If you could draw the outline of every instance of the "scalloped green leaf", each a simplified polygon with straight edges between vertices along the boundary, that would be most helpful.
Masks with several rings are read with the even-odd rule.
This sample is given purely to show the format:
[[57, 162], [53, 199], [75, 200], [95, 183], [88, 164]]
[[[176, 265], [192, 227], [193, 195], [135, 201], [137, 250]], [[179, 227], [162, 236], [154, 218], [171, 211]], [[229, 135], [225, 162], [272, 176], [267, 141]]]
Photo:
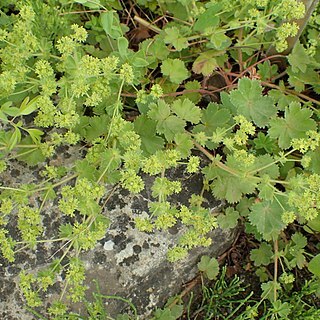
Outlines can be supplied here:
[[301, 108], [300, 104], [296, 102], [292, 102], [289, 106], [285, 108], [284, 118], [278, 118], [270, 120], [270, 125], [269, 134], [271, 138], [278, 139], [278, 143], [280, 148], [285, 149], [289, 148], [291, 144], [292, 139], [297, 138], [306, 138], [306, 132], [310, 130], [316, 130], [317, 126], [316, 122], [311, 118], [313, 112], [306, 108]]
[[264, 201], [256, 203], [252, 205], [251, 210], [249, 217], [250, 222], [254, 225], [265, 240], [268, 241], [276, 239], [279, 235], [282, 230], [286, 227], [286, 224], [282, 221], [281, 217], [283, 212], [283, 207], [278, 203], [280, 202], [273, 200], [275, 201]]
[[171, 107], [172, 111], [178, 116], [182, 119], [190, 122], [196, 124], [200, 121], [201, 115], [201, 109], [194, 104], [193, 102], [188, 99], [179, 99], [174, 101]]
[[178, 84], [182, 83], [181, 82], [189, 77], [189, 73], [183, 61], [179, 59], [169, 59], [171, 58], [164, 60], [161, 66], [161, 71], [163, 75], [168, 76], [171, 82]]
[[262, 88], [257, 80], [252, 80], [248, 78], [243, 78], [239, 80], [238, 89], [234, 90], [230, 93], [230, 99], [232, 103], [237, 109], [237, 114], [245, 116], [248, 120], [252, 120], [258, 127], [264, 127], [268, 125], [271, 119], [276, 115], [277, 111], [274, 105], [273, 101], [270, 97], [262, 96]]

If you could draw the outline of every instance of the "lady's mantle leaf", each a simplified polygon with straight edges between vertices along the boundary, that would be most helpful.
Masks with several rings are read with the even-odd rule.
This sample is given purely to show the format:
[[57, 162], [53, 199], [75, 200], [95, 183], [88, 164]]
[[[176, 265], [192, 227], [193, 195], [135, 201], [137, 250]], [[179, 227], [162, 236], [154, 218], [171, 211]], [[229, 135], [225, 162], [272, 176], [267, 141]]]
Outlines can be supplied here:
[[318, 277], [320, 277], [320, 254], [318, 254], [318, 255], [312, 258], [308, 265], [308, 268], [310, 272], [311, 272]]
[[202, 124], [197, 125], [194, 129], [193, 131], [197, 133], [197, 132], [204, 131], [209, 136], [211, 136], [215, 130], [219, 127], [223, 128], [226, 127], [229, 122], [231, 118], [230, 112], [225, 108], [220, 108], [219, 104], [213, 103], [209, 103], [208, 107], [204, 110], [202, 112], [201, 122]]
[[263, 265], [266, 266], [271, 263], [273, 254], [272, 248], [270, 244], [263, 242], [262, 242], [259, 247], [260, 248], [251, 250], [250, 257], [252, 261], [253, 261], [255, 266], [259, 266]]
[[176, 115], [182, 119], [190, 122], [195, 124], [199, 122], [200, 120], [201, 115], [201, 111], [199, 107], [198, 107], [192, 102], [188, 99], [178, 99], [180, 100], [175, 100], [172, 105], [172, 110]]
[[211, 258], [208, 256], [203, 256], [202, 255], [201, 260], [198, 264], [198, 269], [203, 272], [205, 273], [209, 280], [212, 280], [216, 278], [219, 272], [219, 266], [218, 261], [214, 258], [209, 259]]
[[175, 320], [182, 316], [183, 312], [184, 309], [182, 305], [173, 305], [170, 307], [166, 307], [163, 309], [157, 309], [154, 314], [154, 320]]
[[186, 122], [180, 118], [174, 115], [171, 115], [171, 111], [169, 106], [164, 101], [160, 100], [157, 105], [154, 103], [150, 105], [150, 110], [147, 115], [152, 119], [157, 121], [156, 128], [157, 132], [164, 135], [168, 141], [172, 141], [175, 135], [175, 134], [184, 132], [184, 128], [186, 124]]
[[[241, 197], [245, 194], [253, 193], [255, 191], [257, 184], [256, 179], [252, 178], [249, 176], [238, 174], [240, 175], [235, 175], [219, 168], [213, 165], [209, 165], [202, 170], [208, 180], [214, 180], [210, 186], [215, 197], [219, 199], [226, 199], [230, 203], [234, 203], [240, 201]], [[226, 165], [232, 169], [234, 164], [233, 158], [229, 156]]]
[[182, 60], [176, 59], [167, 59], [165, 60], [164, 60], [161, 67], [161, 71], [165, 76], [169, 76], [170, 79], [173, 83], [180, 84], [181, 82], [189, 77], [189, 73]]
[[265, 240], [268, 241], [277, 238], [281, 230], [283, 230], [287, 225], [282, 221], [281, 217], [283, 212], [283, 209], [278, 202], [274, 200], [275, 201], [265, 201], [254, 204], [251, 208], [251, 212], [249, 215], [249, 220], [257, 229], [262, 235]]
[[277, 118], [270, 121], [271, 126], [269, 130], [269, 134], [271, 138], [278, 138], [278, 143], [280, 148], [285, 149], [289, 148], [293, 138], [306, 138], [306, 132], [310, 130], [316, 130], [317, 126], [315, 120], [311, 119], [312, 111], [306, 108], [302, 109], [299, 103], [293, 102], [285, 109], [285, 114], [284, 118]]
[[191, 150], [193, 146], [193, 143], [191, 139], [190, 135], [184, 132], [185, 133], [179, 133], [175, 135], [174, 140], [176, 144], [176, 148], [178, 152], [179, 151], [182, 157], [182, 158], [186, 158], [191, 154]]
[[229, 207], [225, 210], [227, 211], [223, 214], [219, 214], [217, 217], [217, 220], [218, 224], [221, 229], [229, 229], [233, 228], [237, 226], [239, 217], [240, 217], [239, 212], [235, 210], [231, 207]]
[[152, 120], [147, 118], [147, 116], [144, 115], [138, 116], [134, 122], [134, 126], [135, 132], [136, 132], [140, 135], [142, 147], [143, 151], [147, 154], [153, 154], [157, 151], [162, 149], [164, 144], [164, 139], [156, 135], [156, 122]]
[[159, 100], [157, 104], [156, 103], [152, 103], [149, 107], [150, 107], [150, 111], [148, 112], [148, 116], [152, 119], [158, 121], [163, 121], [168, 117], [169, 117], [171, 113], [169, 105], [164, 102], [163, 100]]
[[297, 43], [294, 47], [291, 54], [288, 55], [288, 60], [290, 64], [292, 67], [292, 71], [295, 73], [301, 71], [305, 74], [308, 64], [312, 63], [311, 62], [311, 58], [306, 52], [303, 46], [303, 45], [298, 42]]
[[217, 4], [213, 5], [201, 14], [199, 15], [197, 20], [195, 24], [194, 25], [194, 31], [203, 32], [207, 29], [212, 28], [218, 25], [220, 20], [218, 15], [217, 14], [221, 8], [221, 4]]
[[232, 103], [237, 109], [237, 113], [240, 115], [244, 115], [248, 120], [252, 120], [258, 127], [264, 127], [268, 125], [271, 118], [276, 115], [277, 110], [276, 109], [271, 98], [262, 95], [262, 88], [257, 80], [251, 80], [248, 78], [243, 78], [239, 80], [238, 89], [231, 92], [230, 95], [230, 99]]
[[188, 47], [188, 42], [186, 37], [181, 36], [179, 29], [176, 27], [173, 27], [165, 29], [166, 36], [164, 38], [165, 43], [167, 43], [171, 44], [175, 47], [177, 51], [180, 51]]
[[215, 57], [217, 55], [215, 50], [211, 50], [200, 54], [194, 62], [192, 68], [193, 72], [197, 73], [198, 74], [202, 73], [205, 77], [211, 74], [219, 65]]

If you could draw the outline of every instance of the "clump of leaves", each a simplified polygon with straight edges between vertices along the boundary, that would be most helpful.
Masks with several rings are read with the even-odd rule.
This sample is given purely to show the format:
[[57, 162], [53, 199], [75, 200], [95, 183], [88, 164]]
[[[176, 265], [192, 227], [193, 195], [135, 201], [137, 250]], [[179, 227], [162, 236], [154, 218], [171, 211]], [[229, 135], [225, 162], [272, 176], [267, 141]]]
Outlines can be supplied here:
[[[0, 185], [0, 235], [1, 253], [10, 263], [14, 263], [16, 251], [27, 249], [34, 250], [40, 242], [59, 242], [63, 254], [46, 269], [37, 274], [21, 272], [20, 284], [29, 306], [40, 307], [43, 303], [39, 297], [64, 273], [66, 278], [61, 298], [48, 309], [49, 316], [59, 318], [69, 307], [62, 301], [77, 302], [85, 300], [85, 269], [80, 257], [81, 252], [93, 249], [96, 243], [105, 236], [110, 222], [103, 212], [104, 200], [111, 194], [108, 185], [118, 184], [131, 192], [138, 193], [144, 189], [141, 171], [155, 177], [151, 192], [155, 202], [150, 204], [148, 218], [136, 218], [137, 230], [149, 232], [167, 229], [179, 223], [186, 225], [185, 232], [168, 254], [168, 259], [173, 262], [185, 257], [192, 248], [211, 245], [210, 231], [217, 227], [232, 228], [240, 221], [262, 244], [251, 253], [253, 263], [258, 267], [262, 282], [262, 299], [269, 299], [279, 315], [286, 316], [291, 309], [278, 296], [292, 280], [292, 270], [306, 268], [319, 278], [319, 256], [309, 257], [305, 250], [309, 239], [300, 232], [319, 232], [320, 180], [319, 160], [320, 136], [318, 127], [319, 113], [319, 46], [314, 41], [314, 31], [320, 28], [316, 10], [306, 37], [308, 43], [297, 44], [289, 55], [266, 56], [265, 52], [274, 44], [279, 53], [287, 48], [287, 38], [298, 34], [298, 25], [294, 20], [304, 17], [306, 9], [303, 3], [295, 0], [274, 2], [266, 1], [204, 1], [137, 1], [140, 5], [149, 7], [155, 14], [168, 11], [172, 16], [171, 22], [163, 15], [161, 28], [136, 17], [134, 21], [139, 21], [155, 33], [154, 37], [140, 42], [137, 52], [131, 48], [125, 34], [129, 29], [119, 13], [127, 12], [118, 1], [36, 1], [5, 1], [1, 8], [0, 31], [0, 172], [4, 173], [15, 160], [41, 166], [43, 181], [19, 185]], [[188, 206], [174, 206], [170, 201], [171, 196], [182, 191], [181, 182], [168, 179], [166, 172], [181, 165], [189, 176], [199, 171], [203, 176], [203, 191], [190, 197]], [[47, 203], [55, 199], [58, 203], [61, 224], [55, 238], [46, 240], [42, 216]], [[82, 143], [87, 153], [70, 166], [48, 164], [62, 146], [78, 145]], [[203, 205], [205, 190], [226, 203], [225, 212], [217, 213]], [[199, 267], [212, 278], [216, 275], [211, 266], [216, 262], [201, 260]], [[211, 75], [218, 75], [226, 85], [218, 88], [210, 86]], [[204, 105], [201, 95], [213, 96], [221, 91], [218, 101]], [[9, 234], [8, 227], [13, 220], [17, 221], [17, 234]], [[209, 164], [203, 167], [195, 149], [208, 158]], [[281, 72], [271, 61], [280, 58], [285, 66]], [[272, 276], [265, 269], [271, 262], [275, 266]], [[297, 231], [283, 233], [294, 224]]]

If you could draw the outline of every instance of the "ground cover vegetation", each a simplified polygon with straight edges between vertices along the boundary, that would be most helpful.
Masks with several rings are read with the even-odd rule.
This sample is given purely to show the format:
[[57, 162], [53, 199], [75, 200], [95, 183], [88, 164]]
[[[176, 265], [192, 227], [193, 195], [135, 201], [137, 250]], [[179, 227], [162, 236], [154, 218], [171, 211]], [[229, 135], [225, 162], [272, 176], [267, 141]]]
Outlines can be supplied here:
[[[205, 256], [199, 263], [199, 270], [210, 279], [218, 278], [215, 285], [202, 284], [203, 300], [197, 307], [190, 298], [187, 308], [182, 306], [178, 297], [172, 299], [164, 309], [155, 311], [154, 319], [319, 319], [320, 313], [315, 305], [320, 291], [320, 262], [319, 245], [320, 219], [320, 135], [319, 131], [320, 59], [319, 35], [320, 21], [318, 1], [223, 0], [219, 1], [161, 0], [112, 1], [108, 0], [40, 0], [18, 1], [2, 0], [0, 10], [0, 171], [4, 174], [9, 166], [17, 161], [22, 161], [31, 166], [42, 164], [42, 182], [17, 185], [0, 185], [0, 249], [6, 263], [15, 264], [15, 253], [24, 250], [35, 250], [39, 243], [60, 242], [63, 254], [46, 269], [36, 274], [26, 270], [20, 274], [20, 286], [28, 306], [41, 319], [109, 319], [103, 304], [105, 297], [96, 293], [96, 301], [87, 304], [88, 315], [73, 315], [68, 311], [73, 302], [85, 301], [85, 269], [80, 257], [81, 252], [92, 249], [108, 230], [109, 220], [103, 209], [109, 192], [105, 185], [120, 185], [133, 193], [140, 193], [144, 187], [141, 172], [156, 177], [151, 191], [155, 201], [149, 205], [150, 217], [135, 219], [137, 232], [164, 231], [181, 221], [188, 230], [167, 254], [172, 263], [185, 257], [191, 248], [210, 245], [211, 240], [207, 233], [215, 228], [233, 228], [240, 225], [250, 245], [246, 271], [256, 275], [261, 283], [258, 296], [245, 291], [246, 285], [238, 278], [226, 281], [225, 270], [218, 276], [218, 261]], [[171, 195], [181, 191], [181, 182], [167, 179], [166, 170], [183, 165], [190, 175], [200, 171], [203, 175], [203, 193], [191, 195], [190, 206], [174, 207], [169, 200]], [[72, 222], [61, 223], [57, 237], [47, 239], [42, 217], [44, 204], [57, 199], [61, 216]], [[48, 164], [58, 149], [65, 145], [81, 145], [86, 154], [70, 166]], [[63, 273], [65, 285], [61, 298], [43, 312], [41, 296]], [[223, 212], [213, 213], [203, 205], [205, 189], [226, 203]], [[10, 234], [7, 227], [14, 219], [18, 234]], [[119, 319], [134, 319], [136, 310], [132, 305], [133, 315], [120, 315]], [[209, 160], [209, 165], [201, 166], [200, 153]]]

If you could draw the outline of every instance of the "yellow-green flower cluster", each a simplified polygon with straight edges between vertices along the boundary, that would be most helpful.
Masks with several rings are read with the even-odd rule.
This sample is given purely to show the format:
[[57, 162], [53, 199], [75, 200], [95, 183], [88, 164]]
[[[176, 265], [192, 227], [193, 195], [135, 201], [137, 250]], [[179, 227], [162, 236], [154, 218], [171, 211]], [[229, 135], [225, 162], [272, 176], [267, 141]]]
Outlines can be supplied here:
[[70, 186], [65, 186], [61, 188], [61, 195], [62, 197], [59, 201], [58, 205], [60, 210], [65, 214], [72, 217], [74, 214], [75, 210], [77, 210], [79, 205], [79, 201], [76, 197], [74, 191], [74, 189]]
[[289, 181], [294, 189], [288, 192], [288, 204], [293, 207], [297, 209], [298, 216], [308, 221], [315, 219], [318, 216], [320, 208], [320, 175], [316, 174], [313, 174], [306, 177], [300, 177], [299, 186], [294, 183], [298, 180], [294, 178]]
[[111, 90], [109, 84], [109, 79], [99, 77], [92, 85], [91, 88], [91, 93], [86, 95], [88, 96], [87, 97], [84, 103], [85, 105], [90, 106], [96, 106], [103, 102], [103, 100], [104, 100], [110, 96], [111, 92]]
[[127, 131], [125, 131], [120, 134], [119, 139], [120, 145], [127, 150], [137, 150], [140, 148], [141, 142], [140, 136], [138, 134], [131, 130]]
[[64, 142], [70, 145], [74, 145], [78, 143], [80, 140], [80, 135], [70, 130], [68, 130], [63, 136]]
[[312, 130], [313, 131], [310, 131], [306, 132], [307, 138], [293, 139], [292, 140], [291, 145], [294, 149], [298, 150], [303, 154], [310, 150], [314, 151], [320, 144], [320, 133], [317, 132]]
[[318, 48], [319, 42], [315, 39], [309, 39], [308, 42], [308, 49], [307, 47], [306, 52], [310, 57], [314, 57], [317, 51], [317, 46]]
[[67, 270], [66, 275], [66, 279], [71, 287], [69, 289], [69, 298], [74, 302], [79, 302], [83, 300], [85, 296], [85, 292], [87, 288], [83, 283], [85, 279], [85, 269], [82, 262], [78, 259], [74, 258], [70, 260], [69, 268]]
[[72, 234], [68, 237], [74, 241], [74, 247], [78, 250], [89, 250], [94, 248], [97, 242], [105, 236], [106, 228], [109, 226], [101, 221], [96, 222], [96, 221], [89, 226], [87, 223], [80, 223], [76, 222], [72, 228]]
[[261, 15], [261, 12], [256, 8], [252, 8], [248, 10], [248, 17], [252, 18], [250, 19], [257, 18]]
[[166, 230], [169, 228], [174, 226], [176, 222], [176, 220], [174, 216], [170, 214], [165, 213], [158, 215], [154, 223], [154, 225], [157, 229], [162, 230]]
[[57, 112], [55, 120], [56, 124], [55, 123], [56, 127], [60, 128], [64, 128], [71, 129], [75, 127], [80, 121], [80, 117], [78, 113], [75, 112], [77, 111], [72, 111], [64, 114], [60, 112]]
[[8, 260], [10, 262], [14, 262], [15, 259], [14, 254], [14, 249], [15, 241], [9, 236], [7, 236], [8, 231], [2, 228], [0, 230], [0, 249], [4, 258]]
[[255, 129], [254, 125], [243, 116], [241, 115], [239, 115], [234, 117], [235, 122], [240, 126], [240, 127], [235, 134], [233, 138], [234, 142], [238, 145], [243, 145], [247, 143], [249, 134], [250, 135], [254, 135], [255, 133]]
[[119, 58], [114, 56], [110, 56], [100, 60], [101, 70], [104, 76], [111, 77], [113, 73], [118, 67], [119, 62]]
[[194, 229], [190, 229], [182, 235], [179, 239], [179, 245], [188, 249], [191, 249], [195, 247], [202, 246], [206, 247], [210, 245], [212, 243], [212, 239], [210, 238], [208, 238], [200, 234], [195, 230]]
[[187, 166], [187, 169], [186, 169], [188, 173], [194, 173], [199, 171], [200, 165], [200, 158], [196, 156], [191, 156], [189, 159]]
[[124, 63], [121, 67], [119, 73], [121, 79], [127, 84], [132, 84], [132, 83], [134, 79], [133, 68], [128, 63]]
[[26, 300], [28, 306], [33, 307], [38, 307], [42, 305], [42, 304], [41, 300], [37, 291], [33, 290], [32, 286], [36, 281], [36, 279], [34, 275], [30, 274], [26, 274], [24, 270], [19, 274], [20, 279], [19, 284], [19, 285]]
[[311, 163], [312, 160], [310, 156], [304, 155], [301, 159], [301, 164], [305, 169], [309, 167]]
[[169, 250], [168, 249], [167, 257], [168, 261], [173, 262], [175, 262], [183, 259], [187, 256], [188, 252], [188, 250], [187, 249], [180, 246], [177, 246], [173, 248]]
[[151, 87], [150, 94], [150, 95], [154, 97], [155, 98], [161, 98], [163, 94], [163, 91], [160, 85], [159, 84], [155, 84]]
[[15, 75], [12, 71], [3, 71], [0, 75], [0, 90], [1, 88], [0, 96], [4, 98], [8, 97], [8, 96], [14, 92], [17, 83], [17, 79]]
[[35, 125], [41, 127], [49, 127], [54, 125], [56, 120], [55, 117], [57, 112], [57, 108], [55, 107], [53, 103], [48, 96], [41, 96], [37, 99], [36, 103], [38, 110], [39, 110], [37, 115], [34, 120]]
[[36, 242], [37, 242], [37, 238], [41, 233], [43, 230], [40, 212], [38, 209], [29, 207], [30, 206], [20, 206], [18, 210], [18, 228], [21, 234], [22, 238], [23, 242], [24, 241], [32, 247], [35, 246]]
[[6, 215], [10, 214], [13, 209], [13, 203], [11, 199], [9, 198], [5, 198], [1, 200], [0, 210], [0, 214], [5, 215]]
[[167, 169], [172, 167], [176, 167], [178, 165], [178, 161], [181, 159], [181, 155], [179, 151], [176, 149], [168, 149], [164, 151], [163, 156], [164, 164], [164, 168]]
[[55, 316], [64, 316], [66, 314], [67, 310], [67, 305], [62, 302], [58, 300], [59, 301], [54, 301], [50, 307], [48, 309], [49, 314]]
[[74, 24], [70, 26], [74, 33], [73, 36], [72, 34], [73, 39], [79, 42], [84, 42], [86, 40], [87, 36], [87, 31], [81, 26], [76, 25], [78, 24]]
[[233, 154], [234, 157], [237, 162], [245, 166], [245, 167], [249, 167], [254, 164], [256, 157], [252, 154], [247, 152], [246, 150], [242, 149], [240, 150], [235, 150]]
[[275, 9], [280, 17], [284, 20], [288, 20], [299, 19], [303, 18], [305, 14], [305, 6], [303, 2], [304, 1], [292, 0], [282, 0], [279, 4]]
[[[27, 61], [32, 58], [35, 52], [39, 50], [40, 45], [38, 39], [33, 33], [33, 29], [34, 11], [30, 5], [23, 5], [20, 12], [21, 19], [17, 19], [9, 33], [6, 34], [6, 41], [1, 47], [0, 52], [1, 70], [3, 73], [8, 70], [8, 74], [2, 74], [9, 82], [5, 88], [8, 94], [9, 86], [13, 89], [12, 84], [13, 77], [16, 83], [26, 81], [26, 76], [30, 69], [26, 65]], [[0, 92], [0, 97], [4, 96], [4, 92]]]
[[164, 170], [174, 167], [178, 166], [178, 162], [181, 158], [181, 155], [179, 151], [175, 149], [166, 149], [168, 150], [164, 150], [158, 151], [143, 161], [143, 165], [142, 170], [146, 173], [153, 175], [159, 174], [160, 173]]
[[124, 164], [124, 168], [128, 170], [129, 169], [134, 170], [136, 173], [139, 169], [143, 158], [142, 156], [142, 152], [139, 150], [127, 150], [123, 155]]
[[7, 166], [5, 161], [4, 160], [0, 160], [0, 173], [4, 172], [6, 170]]
[[41, 288], [41, 289], [45, 291], [49, 288], [48, 287], [53, 285], [55, 281], [54, 272], [53, 274], [52, 270], [44, 270], [40, 272], [39, 272], [37, 276], [37, 282]]
[[218, 226], [217, 220], [215, 216], [212, 215], [208, 209], [201, 208], [197, 210], [191, 210], [187, 207], [183, 205], [182, 205], [180, 209], [180, 213], [179, 211], [176, 216], [181, 219], [181, 220], [184, 225], [193, 226], [196, 231], [199, 235], [204, 235], [208, 233], [210, 231]]
[[135, 225], [138, 230], [144, 232], [152, 232], [154, 227], [150, 219], [151, 218], [144, 218], [136, 217], [135, 220]]
[[85, 29], [81, 26], [75, 24], [71, 26], [71, 28], [74, 32], [74, 34], [69, 36], [65, 36], [58, 40], [56, 46], [59, 51], [63, 56], [67, 57], [73, 54], [74, 50], [78, 47], [79, 43], [81, 43], [85, 41], [87, 37], [87, 33]]
[[45, 169], [39, 174], [44, 177], [48, 177], [50, 179], [56, 179], [59, 175], [59, 168], [57, 167], [46, 165], [45, 164]]
[[146, 103], [147, 101], [148, 95], [146, 91], [141, 89], [137, 91], [136, 96], [135, 102], [138, 103]]
[[288, 37], [292, 37], [296, 35], [298, 33], [299, 27], [297, 23], [296, 22], [288, 23], [290, 22], [285, 22], [277, 29], [276, 34], [277, 41], [276, 42], [276, 50], [279, 52], [281, 52], [287, 49], [288, 45], [286, 40]]
[[290, 284], [294, 282], [295, 280], [295, 278], [293, 274], [292, 273], [288, 273], [284, 272], [280, 277], [279, 279], [281, 283], [286, 284]]
[[154, 182], [151, 189], [152, 189], [152, 196], [155, 197], [161, 197], [162, 199], [166, 199], [166, 197], [173, 194], [174, 193], [179, 193], [181, 190], [181, 182], [179, 181], [171, 181], [165, 177], [161, 178], [162, 177], [157, 177]]
[[292, 211], [284, 211], [281, 216], [281, 220], [287, 225], [288, 225], [294, 222], [296, 218], [296, 217], [295, 213]]
[[31, 22], [33, 21], [35, 17], [35, 13], [32, 7], [31, 6], [26, 4], [26, 5], [21, 6], [19, 14], [20, 16], [24, 21]]
[[197, 143], [198, 143], [202, 146], [205, 146], [206, 142], [207, 142], [208, 138], [205, 133], [206, 132], [201, 131], [199, 132], [195, 134], [194, 133], [194, 137]]
[[155, 153], [157, 154], [152, 155], [143, 161], [143, 165], [142, 170], [146, 173], [150, 174], [151, 175], [155, 175], [161, 173], [164, 168], [163, 169], [163, 164], [161, 160], [158, 156], [160, 152]]
[[255, 0], [255, 3], [257, 7], [262, 7], [262, 8], [267, 6], [268, 5], [270, 0]]
[[38, 76], [42, 90], [44, 96], [51, 96], [52, 94], [56, 92], [56, 88], [57, 86], [53, 70], [49, 62], [45, 60], [38, 60], [35, 64], [35, 72]]
[[123, 170], [120, 172], [121, 176], [121, 183], [124, 188], [133, 193], [137, 193], [141, 192], [144, 188], [144, 183], [141, 177], [137, 175], [135, 171], [131, 169], [127, 170]]
[[104, 195], [105, 191], [104, 187], [103, 186], [88, 180], [87, 178], [80, 178], [79, 180], [78, 178], [75, 186], [75, 190], [76, 194], [79, 198], [79, 199], [83, 198], [92, 199], [99, 199]]
[[126, 126], [128, 125], [127, 121], [123, 119], [120, 115], [119, 115], [113, 117], [110, 124], [111, 128], [110, 130], [111, 134], [112, 137], [116, 136], [117, 137], [124, 129], [125, 131]]
[[55, 152], [55, 149], [53, 145], [49, 142], [44, 142], [39, 145], [40, 150], [44, 157], [49, 158], [53, 156]]

